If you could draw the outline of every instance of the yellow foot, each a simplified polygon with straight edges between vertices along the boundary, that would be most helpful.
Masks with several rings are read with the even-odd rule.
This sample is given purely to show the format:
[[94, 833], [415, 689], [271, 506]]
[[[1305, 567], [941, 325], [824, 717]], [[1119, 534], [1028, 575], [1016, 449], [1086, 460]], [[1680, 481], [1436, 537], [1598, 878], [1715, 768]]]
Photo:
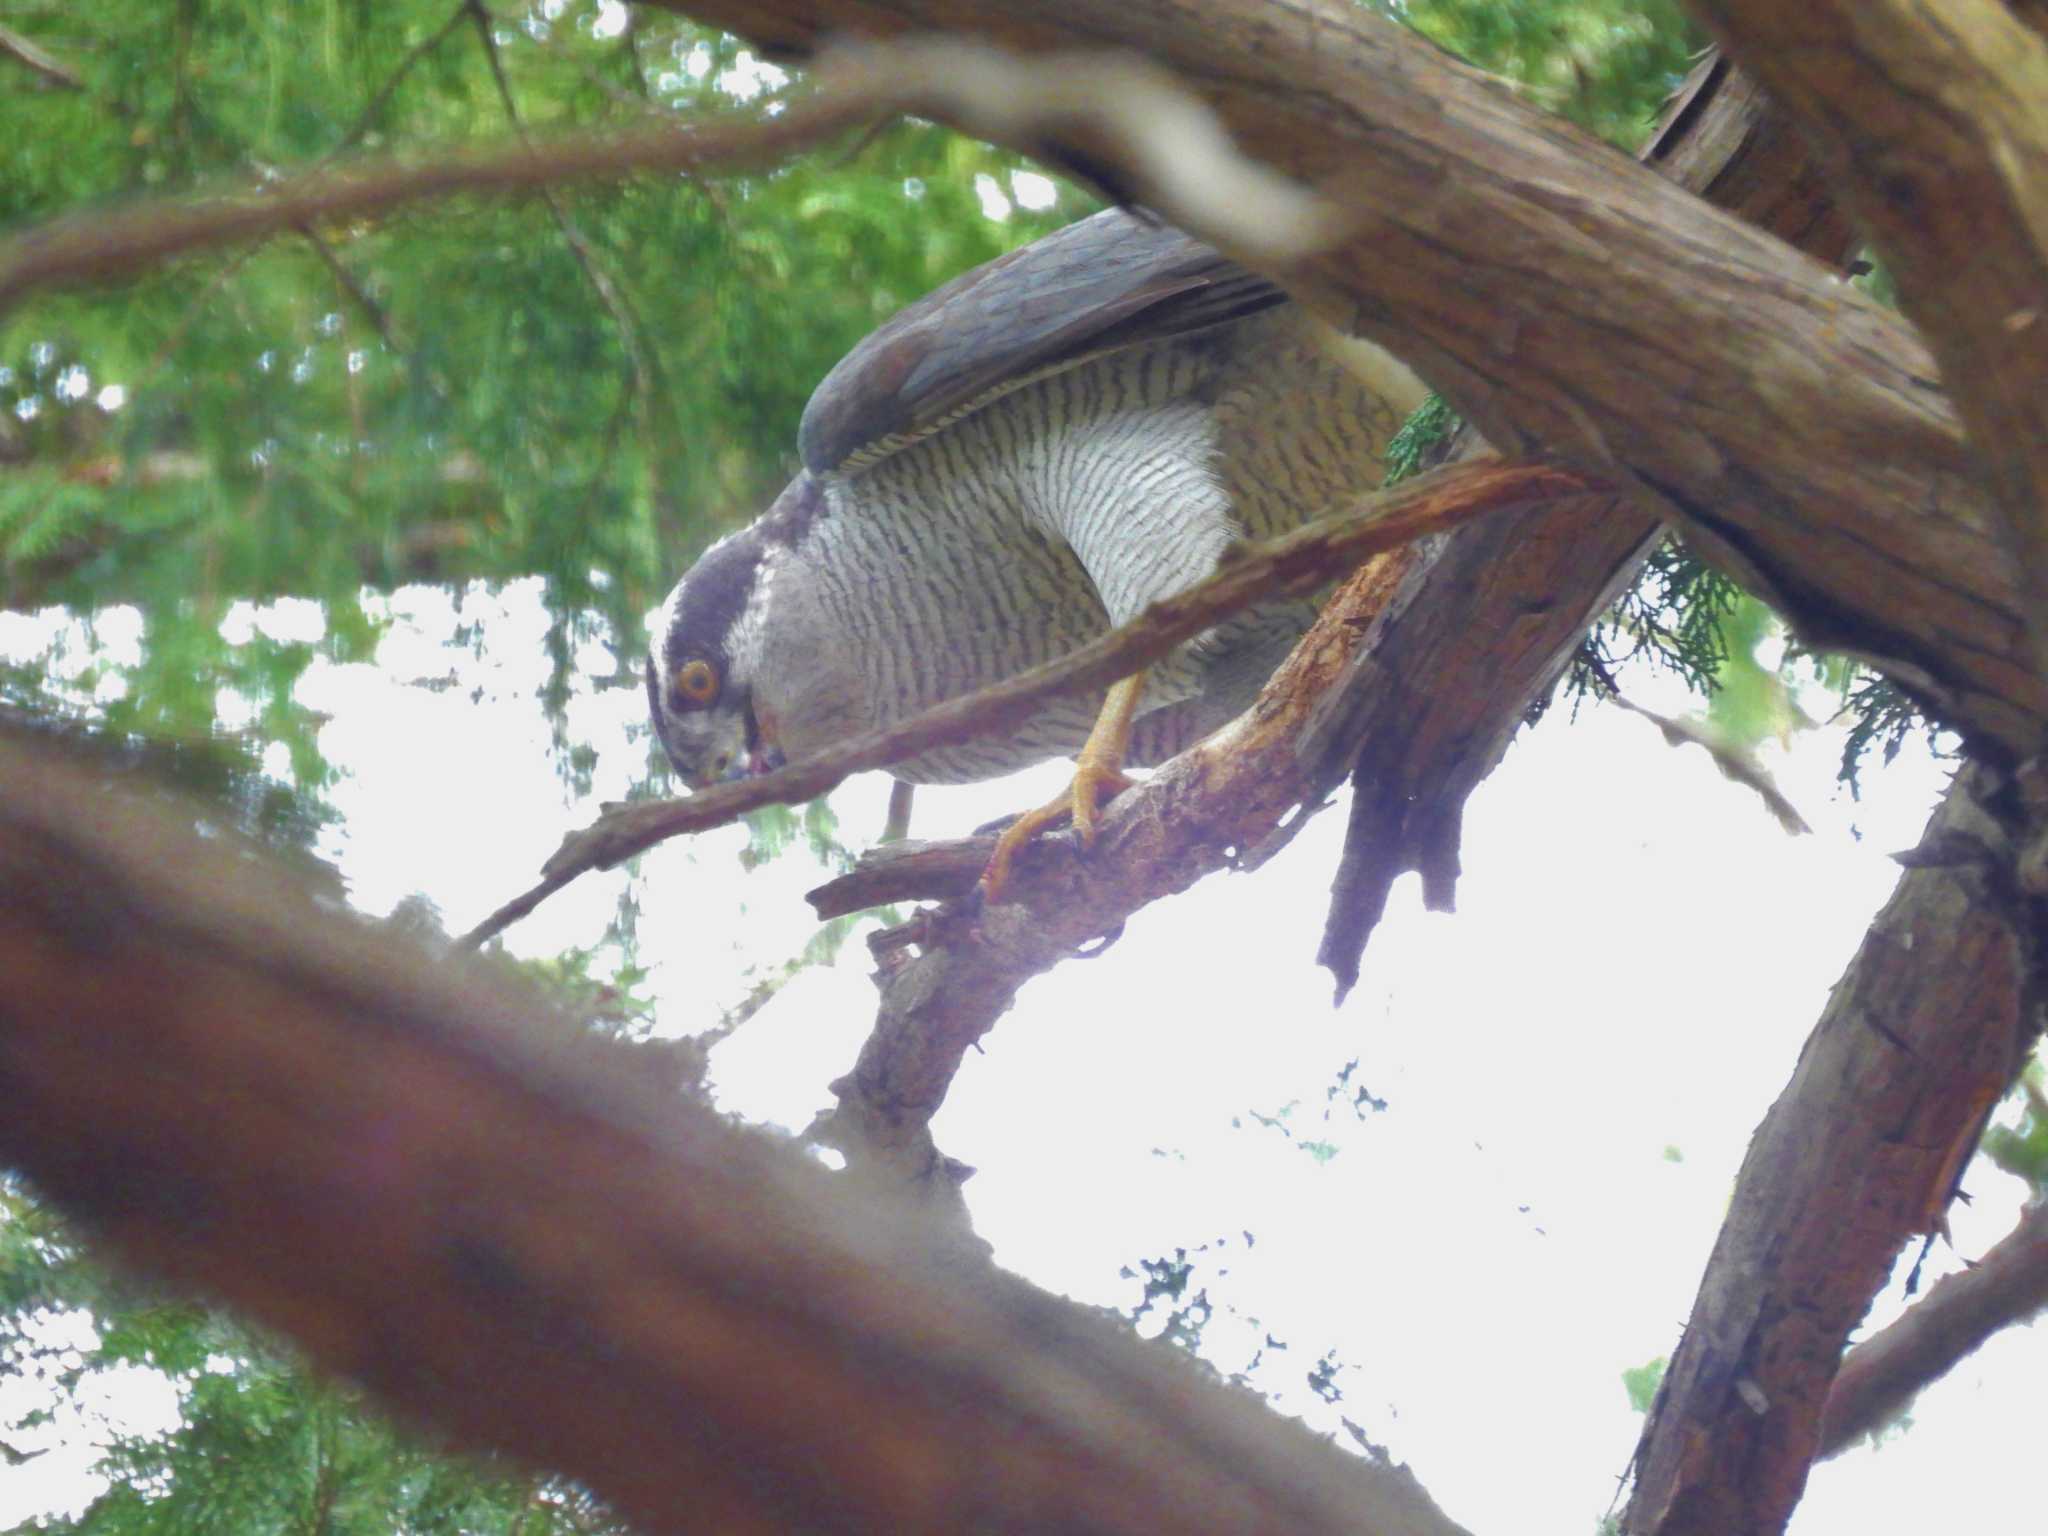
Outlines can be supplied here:
[[1113, 763], [1092, 760], [1086, 754], [1077, 762], [1075, 777], [1067, 790], [1050, 802], [1017, 818], [1002, 832], [979, 883], [985, 900], [999, 900], [1016, 853], [1029, 841], [1070, 814], [1084, 847], [1091, 847], [1098, 832], [1100, 807], [1134, 782]]

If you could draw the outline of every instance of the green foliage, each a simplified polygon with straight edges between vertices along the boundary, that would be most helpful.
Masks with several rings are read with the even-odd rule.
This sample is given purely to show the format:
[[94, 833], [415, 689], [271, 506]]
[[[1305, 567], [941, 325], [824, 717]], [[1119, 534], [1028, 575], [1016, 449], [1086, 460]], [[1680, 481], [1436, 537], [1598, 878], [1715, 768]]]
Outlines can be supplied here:
[[1392, 486], [1410, 478], [1435, 462], [1435, 456], [1464, 422], [1439, 393], [1431, 392], [1389, 441], [1385, 456], [1384, 486]]
[[1197, 1350], [1204, 1330], [1215, 1312], [1206, 1288], [1193, 1287], [1194, 1266], [1185, 1247], [1175, 1249], [1173, 1256], [1141, 1260], [1135, 1270], [1127, 1266], [1120, 1271], [1122, 1278], [1142, 1280], [1141, 1298], [1127, 1315], [1133, 1323], [1142, 1323], [1157, 1314], [1160, 1326], [1156, 1336], [1173, 1345], [1192, 1351]]
[[1981, 1150], [1997, 1167], [2028, 1182], [2037, 1201], [2048, 1193], [2048, 1085], [2041, 1060], [2037, 1058], [2026, 1066], [2011, 1101], [2018, 1110], [2017, 1125], [1994, 1124], [1985, 1131]]
[[1388, 0], [1384, 8], [1462, 58], [1512, 82], [1542, 106], [1623, 147], [1632, 149], [1644, 136], [1662, 102], [1681, 81], [1693, 55], [1706, 41], [1675, 0]]
[[1613, 674], [1621, 665], [1641, 659], [1678, 674], [1696, 693], [1713, 695], [1738, 657], [1754, 670], [1756, 662], [1732, 640], [1732, 633], [1748, 633], [1752, 641], [1769, 615], [1727, 578], [1698, 559], [1678, 541], [1666, 541], [1650, 557], [1636, 583], [1584, 638], [1565, 677], [1564, 692], [1574, 699], [1611, 692]]
[[1839, 778], [1860, 799], [1860, 771], [1874, 750], [1883, 764], [1890, 765], [1906, 742], [1917, 737], [1926, 738], [1937, 755], [1954, 757], [1955, 749], [1948, 744], [1918, 707], [1888, 679], [1867, 669], [1851, 666], [1844, 690], [1842, 711], [1850, 723], [1844, 745]]
[[1621, 1378], [1632, 1409], [1641, 1415], [1648, 1413], [1661, 1386], [1668, 1364], [1668, 1358], [1660, 1356], [1641, 1366], [1623, 1371]]
[[1189, 1247], [1176, 1247], [1170, 1256], [1142, 1260], [1119, 1271], [1121, 1278], [1141, 1282], [1139, 1299], [1120, 1315], [1158, 1341], [1191, 1354], [1215, 1369], [1216, 1345], [1207, 1333], [1220, 1314], [1234, 1324], [1251, 1352], [1239, 1367], [1224, 1373], [1232, 1383], [1272, 1398], [1279, 1383], [1299, 1381], [1326, 1404], [1339, 1403], [1345, 1396], [1337, 1378], [1347, 1368], [1334, 1349], [1327, 1350], [1297, 1377], [1276, 1356], [1292, 1354], [1289, 1342], [1269, 1332], [1263, 1322], [1226, 1303], [1221, 1310], [1198, 1278], [1205, 1269], [1218, 1279], [1228, 1278], [1230, 1253], [1236, 1246], [1249, 1250], [1257, 1241], [1249, 1231], [1234, 1238], [1226, 1236]]

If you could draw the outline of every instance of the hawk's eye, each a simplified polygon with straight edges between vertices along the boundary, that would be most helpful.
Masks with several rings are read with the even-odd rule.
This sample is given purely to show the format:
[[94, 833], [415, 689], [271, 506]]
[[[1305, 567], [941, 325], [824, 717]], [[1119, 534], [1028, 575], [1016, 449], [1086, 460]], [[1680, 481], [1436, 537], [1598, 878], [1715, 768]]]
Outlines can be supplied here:
[[674, 678], [674, 693], [679, 707], [699, 707], [709, 705], [717, 696], [719, 689], [719, 676], [716, 667], [709, 661], [695, 658], [681, 668]]

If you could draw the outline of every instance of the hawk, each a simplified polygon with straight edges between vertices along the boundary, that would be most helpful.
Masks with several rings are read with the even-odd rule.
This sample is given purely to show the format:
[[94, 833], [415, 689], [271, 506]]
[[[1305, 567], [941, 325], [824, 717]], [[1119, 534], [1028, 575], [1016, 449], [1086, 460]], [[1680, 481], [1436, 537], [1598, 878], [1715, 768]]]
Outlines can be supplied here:
[[[756, 522], [713, 545], [670, 593], [657, 622], [645, 674], [653, 724], [677, 773], [693, 788], [758, 773], [1060, 656], [1211, 574], [1235, 541], [1275, 536], [1382, 482], [1385, 445], [1425, 388], [1387, 353], [1323, 328], [1272, 284], [1181, 232], [1118, 209], [1090, 217], [963, 275], [900, 312], [863, 341], [819, 384], [800, 422], [801, 472]], [[1159, 763], [1240, 714], [1312, 619], [1313, 605], [1295, 599], [1247, 609], [1101, 696], [1053, 699], [1014, 734], [931, 750], [890, 769], [909, 783], [979, 781], [1058, 755], [1078, 755], [1073, 790], [1007, 831], [983, 883], [998, 890], [1015, 847], [1071, 807], [1084, 841], [1092, 839], [1098, 803], [1126, 783], [1122, 765]]]

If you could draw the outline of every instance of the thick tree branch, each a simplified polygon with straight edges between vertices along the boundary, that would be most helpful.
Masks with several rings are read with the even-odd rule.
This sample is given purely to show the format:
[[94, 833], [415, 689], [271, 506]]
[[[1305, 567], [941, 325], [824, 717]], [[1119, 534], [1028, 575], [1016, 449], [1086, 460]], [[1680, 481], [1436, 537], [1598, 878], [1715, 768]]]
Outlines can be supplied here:
[[1170, 1351], [993, 1270], [980, 1255], [936, 1248], [932, 1226], [898, 1205], [863, 1199], [789, 1146], [736, 1130], [648, 1073], [646, 1049], [584, 1039], [498, 970], [422, 949], [327, 908], [258, 855], [148, 805], [82, 784], [76, 764], [0, 747], [0, 1153], [134, 1265], [228, 1303], [289, 1335], [314, 1359], [465, 1444], [496, 1448], [585, 1482], [651, 1531], [931, 1533], [1302, 1533], [1458, 1536], [1405, 1471], [1345, 1455]]
[[[1412, 577], [1417, 589], [1404, 622], [1388, 630], [1343, 683], [1342, 715], [1357, 746], [1350, 821], [1317, 959], [1332, 971], [1340, 998], [1355, 983], [1365, 946], [1396, 880], [1411, 869], [1421, 875], [1425, 903], [1435, 911], [1454, 906], [1465, 801], [1502, 757], [1530, 702], [1548, 691], [1591, 622], [1632, 578], [1662, 532], [1642, 509], [1617, 498], [1592, 498], [1553, 509], [1539, 521], [1522, 516], [1458, 533], [1438, 547]], [[1749, 82], [1712, 56], [1702, 61], [1670, 103], [1641, 155], [1664, 174], [1834, 265], [1846, 261], [1854, 237], [1805, 163], [1797, 138]], [[1452, 457], [1466, 457], [1485, 448], [1470, 426], [1460, 432]]]
[[1819, 1458], [1831, 1457], [1900, 1416], [1919, 1392], [2005, 1327], [2031, 1320], [2048, 1306], [2048, 1205], [2038, 1204], [2027, 1211], [2015, 1229], [1966, 1270], [1943, 1277], [1912, 1308], [1885, 1329], [1857, 1344], [1845, 1357], [1828, 1396], [1821, 1427]]
[[1822, 1439], [1822, 1415], [1847, 1337], [1881, 1286], [1905, 1237], [1937, 1230], [1986, 1121], [2042, 1027], [2040, 992], [2026, 979], [2048, 926], [2048, 910], [2013, 884], [2013, 840], [2030, 816], [2014, 779], [1976, 765], [1960, 775], [1815, 1028], [1789, 1085], [1755, 1134], [1692, 1314], [1643, 1433], [1624, 1529], [1639, 1536], [1711, 1536], [1779, 1531], [1796, 1503]]
[[1150, 608], [1136, 620], [1065, 657], [766, 775], [679, 799], [610, 806], [595, 824], [570, 835], [544, 868], [542, 882], [486, 919], [462, 941], [479, 945], [581, 873], [614, 864], [667, 838], [724, 824], [761, 805], [799, 802], [827, 792], [853, 773], [886, 766], [937, 746], [1012, 728], [1048, 697], [1100, 688], [1154, 661], [1222, 619], [1261, 599], [1311, 591], [1368, 558], [1454, 526], [1494, 514], [1584, 494], [1588, 483], [1576, 474], [1544, 465], [1468, 464], [1407, 482], [1349, 512], [1319, 520], [1284, 537], [1248, 547], [1209, 581]]
[[[1225, 0], [664, 0], [667, 4], [789, 52], [813, 49], [826, 35], [950, 31], [1027, 50], [1085, 45], [1128, 49], [1164, 63], [1205, 95], [1249, 154], [1313, 186], [1365, 221], [1349, 239], [1272, 272], [1320, 315], [1386, 346], [1444, 391], [1498, 449], [1566, 454], [1620, 485], [1653, 517], [1682, 519], [1698, 543], [1777, 605], [1814, 645], [1870, 657], [1986, 753], [2011, 762], [2030, 753], [2048, 717], [2048, 685], [2031, 664], [2014, 573], [1960, 424], [1941, 393], [1932, 358], [1911, 328], [1764, 233], [1714, 209], [1520, 101], [1400, 27], [1342, 0], [1281, 0], [1251, 8]], [[1192, 230], [1259, 264], [1221, 231], [1193, 221]], [[1039, 131], [1023, 147], [1060, 157], [1061, 143]]]
[[2048, 387], [2048, 87], [2048, 40], [2000, 0], [1821, 0], [1789, 7], [1770, 0], [1695, 0], [1693, 5], [1805, 129], [1819, 164], [1848, 207], [1870, 232], [1896, 281], [1903, 307], [1923, 328], [1995, 492], [2024, 581], [2040, 672], [2048, 677]]

